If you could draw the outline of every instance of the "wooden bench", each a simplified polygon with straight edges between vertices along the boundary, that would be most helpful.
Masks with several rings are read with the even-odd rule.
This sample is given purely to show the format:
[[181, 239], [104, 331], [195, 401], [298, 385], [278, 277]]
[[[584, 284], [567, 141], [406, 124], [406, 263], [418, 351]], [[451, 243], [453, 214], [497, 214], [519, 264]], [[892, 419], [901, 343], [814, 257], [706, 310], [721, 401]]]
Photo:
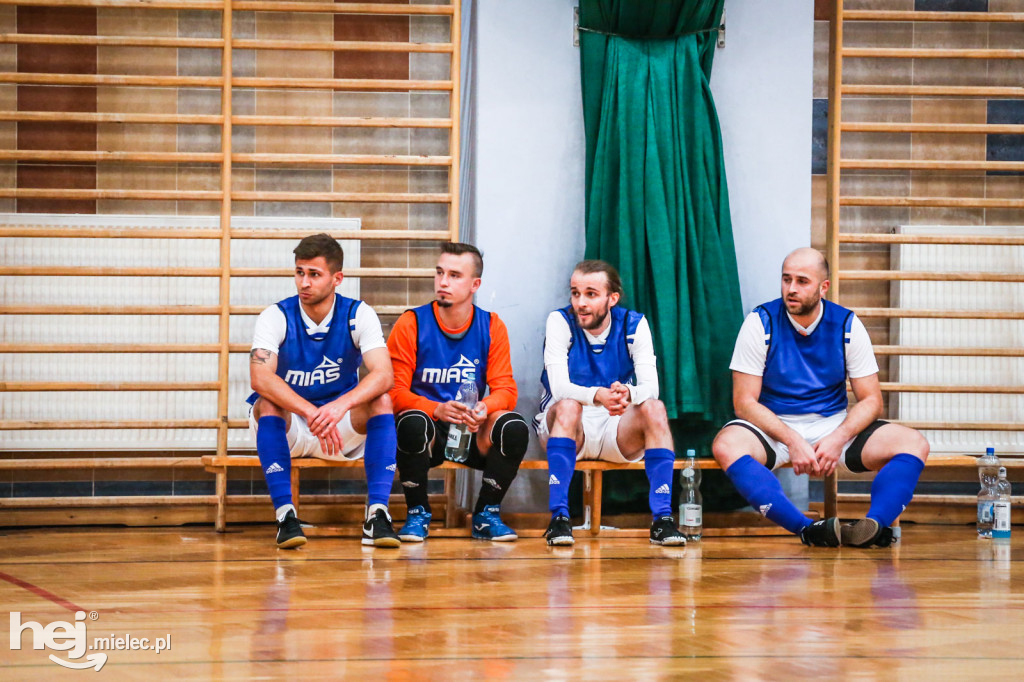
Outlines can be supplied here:
[[[627, 470], [643, 470], [643, 463], [618, 464], [599, 461], [578, 461], [576, 467], [583, 475], [584, 526], [594, 537], [601, 533], [603, 476], [606, 471]], [[261, 468], [258, 456], [244, 455], [230, 456], [203, 456], [202, 462], [206, 469], [216, 476], [215, 495], [218, 504], [215, 527], [218, 532], [226, 531], [227, 473], [229, 468]], [[313, 458], [292, 458], [291, 481], [293, 498], [298, 506], [301, 470], [307, 469], [363, 467], [362, 460], [324, 460]], [[458, 469], [473, 470], [464, 465], [446, 460], [438, 468], [445, 470], [444, 486], [446, 499], [445, 528], [455, 528], [459, 523], [460, 510], [455, 499], [455, 474]], [[547, 470], [547, 460], [526, 460], [520, 464], [520, 470]], [[718, 464], [713, 460], [697, 460], [699, 469], [719, 469]], [[686, 459], [674, 461], [674, 469], [686, 469]]]

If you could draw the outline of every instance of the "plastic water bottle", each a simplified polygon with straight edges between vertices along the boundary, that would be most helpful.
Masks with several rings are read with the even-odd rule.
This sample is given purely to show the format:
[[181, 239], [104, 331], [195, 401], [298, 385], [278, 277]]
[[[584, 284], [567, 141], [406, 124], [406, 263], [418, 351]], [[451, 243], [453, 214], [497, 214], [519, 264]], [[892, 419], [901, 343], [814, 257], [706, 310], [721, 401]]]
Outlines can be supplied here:
[[978, 459], [980, 490], [978, 496], [977, 519], [977, 529], [980, 538], [991, 538], [994, 515], [994, 505], [996, 501], [996, 486], [998, 479], [999, 461], [994, 452], [994, 448], [988, 447], [986, 454]]
[[681, 473], [680, 514], [682, 531], [688, 540], [700, 540], [702, 533], [702, 499], [699, 487], [701, 478], [700, 469], [696, 466], [695, 452], [692, 448], [686, 451], [687, 467]]
[[998, 478], [995, 488], [996, 499], [994, 506], [992, 537], [995, 541], [1009, 542], [1011, 535], [1011, 485], [1006, 476], [1006, 470], [1003, 466], [998, 469]]
[[[468, 458], [469, 446], [471, 435], [466, 424], [456, 424], [452, 423], [449, 428], [445, 452], [445, 458], [455, 462], [465, 462]], [[467, 368], [464, 372], [464, 380], [459, 387], [455, 400], [472, 409], [478, 404], [478, 391], [475, 379], [475, 371]]]

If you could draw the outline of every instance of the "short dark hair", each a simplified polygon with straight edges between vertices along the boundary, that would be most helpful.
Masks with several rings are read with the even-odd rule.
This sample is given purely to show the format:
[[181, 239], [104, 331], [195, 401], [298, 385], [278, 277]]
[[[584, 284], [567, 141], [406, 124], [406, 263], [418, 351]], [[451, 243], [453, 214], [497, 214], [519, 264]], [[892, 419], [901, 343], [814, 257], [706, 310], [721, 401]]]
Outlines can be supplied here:
[[446, 242], [441, 245], [441, 254], [461, 255], [467, 253], [472, 254], [475, 267], [475, 277], [481, 277], [483, 270], [483, 255], [478, 248], [471, 244], [458, 242]]
[[616, 293], [621, 296], [624, 294], [620, 275], [614, 266], [605, 261], [597, 259], [589, 259], [580, 262], [574, 267], [573, 272], [578, 272], [582, 274], [591, 274], [601, 272], [605, 273], [608, 287], [609, 293]]
[[320, 233], [303, 238], [294, 250], [295, 259], [305, 261], [320, 257], [324, 257], [332, 274], [342, 270], [344, 259], [343, 249], [335, 239], [326, 233]]

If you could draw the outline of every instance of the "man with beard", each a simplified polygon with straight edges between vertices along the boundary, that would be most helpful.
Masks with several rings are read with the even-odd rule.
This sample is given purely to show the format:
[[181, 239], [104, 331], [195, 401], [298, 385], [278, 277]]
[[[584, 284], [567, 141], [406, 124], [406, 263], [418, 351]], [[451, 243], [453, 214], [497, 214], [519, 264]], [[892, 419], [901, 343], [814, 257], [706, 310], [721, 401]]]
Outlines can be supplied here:
[[[821, 253], [808, 247], [794, 250], [782, 263], [781, 298], [754, 308], [739, 332], [732, 359], [734, 407], [737, 419], [726, 424], [713, 442], [714, 456], [741, 494], [766, 517], [800, 537], [809, 546], [888, 546], [893, 539], [890, 526], [910, 501], [929, 452], [928, 443], [918, 431], [880, 420], [882, 400], [876, 363], [867, 330], [852, 311], [823, 299], [830, 285], [828, 263]], [[772, 470], [790, 461], [796, 474], [829, 475], [840, 465], [853, 472], [878, 471], [872, 484], [870, 508], [865, 518], [841, 525], [836, 517], [813, 522], [787, 499]], [[848, 378], [857, 401], [849, 410], [846, 382]]]
[[[327, 233], [304, 237], [294, 250], [296, 295], [264, 309], [256, 322], [250, 360], [251, 388], [249, 422], [278, 521], [277, 547], [294, 549], [306, 543], [292, 500], [290, 473], [292, 456], [350, 460], [363, 458], [367, 479], [367, 508], [361, 544], [395, 548], [401, 545], [392, 527], [387, 505], [394, 476], [396, 441], [391, 403], [387, 393], [393, 383], [392, 368], [377, 315], [367, 304], [334, 293], [343, 280], [343, 250]], [[369, 370], [361, 380], [357, 374], [361, 363]]]
[[643, 460], [650, 485], [649, 501], [653, 519], [650, 534], [651, 544], [684, 546], [686, 537], [679, 531], [671, 514], [671, 493], [674, 449], [665, 408], [658, 399], [659, 387], [653, 340], [648, 322], [642, 314], [617, 305], [623, 293], [620, 276], [613, 266], [601, 260], [585, 260], [576, 265], [570, 279], [570, 305], [549, 314], [545, 334], [542, 411], [533, 422], [539, 436], [546, 444], [549, 469], [549, 507], [552, 517], [545, 536], [549, 545], [572, 545], [573, 539], [568, 506], [568, 489], [577, 459], [624, 463]]
[[[387, 342], [395, 372], [395, 385], [390, 394], [395, 408], [398, 439], [398, 469], [408, 508], [408, 518], [398, 534], [403, 542], [422, 542], [428, 537], [431, 511], [427, 490], [429, 468], [442, 464], [450, 428], [455, 424], [465, 425], [474, 436], [470, 437], [465, 464], [484, 473], [472, 520], [472, 538], [503, 542], [515, 541], [518, 535], [500, 518], [500, 505], [517, 473], [528, 446], [529, 430], [524, 418], [513, 411], [517, 401], [517, 388], [512, 371], [509, 340], [505, 325], [497, 315], [474, 306], [473, 296], [480, 286], [483, 267], [482, 253], [473, 245], [461, 243], [443, 243], [434, 278], [435, 301], [405, 312], [396, 322]], [[472, 376], [481, 397], [487, 387], [490, 393], [471, 408], [456, 400], [461, 383]]]

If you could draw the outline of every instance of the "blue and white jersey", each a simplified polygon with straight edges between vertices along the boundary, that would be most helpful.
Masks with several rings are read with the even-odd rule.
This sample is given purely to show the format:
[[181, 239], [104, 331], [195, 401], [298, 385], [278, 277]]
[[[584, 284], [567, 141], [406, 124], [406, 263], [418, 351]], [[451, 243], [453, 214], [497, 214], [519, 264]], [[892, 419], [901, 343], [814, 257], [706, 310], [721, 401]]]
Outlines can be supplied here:
[[820, 319], [809, 334], [801, 334], [790, 321], [783, 300], [780, 298], [755, 308], [764, 329], [764, 343], [767, 347], [759, 402], [777, 415], [818, 414], [826, 417], [845, 411], [848, 403], [846, 384], [847, 373], [847, 346], [850, 342], [854, 313], [848, 309], [826, 300], [821, 301], [823, 308]]
[[473, 372], [479, 396], [484, 397], [487, 386], [487, 367], [491, 341], [491, 313], [473, 306], [473, 319], [466, 331], [456, 336], [450, 335], [441, 328], [436, 319], [432, 304], [426, 304], [412, 310], [416, 317], [417, 331], [416, 364], [410, 387], [413, 393], [437, 402], [445, 402], [455, 399], [460, 385]]
[[[605, 344], [592, 344], [587, 337], [587, 332], [580, 328], [571, 306], [555, 311], [563, 318], [571, 333], [567, 355], [569, 380], [573, 385], [591, 388], [606, 388], [617, 382], [630, 386], [636, 385], [636, 367], [634, 363], [632, 346], [638, 327], [644, 319], [643, 314], [614, 305], [609, 311], [610, 321]], [[553, 396], [547, 368], [540, 376], [543, 390], [540, 408], [542, 413], [550, 406]], [[649, 359], [653, 369], [653, 353]], [[658, 382], [654, 371], [654, 386]]]
[[[329, 328], [312, 334], [308, 332], [297, 295], [281, 301], [276, 304], [284, 316], [285, 326], [284, 340], [279, 344], [276, 373], [300, 396], [317, 406], [322, 406], [354, 388], [358, 382], [358, 369], [362, 360], [362, 353], [353, 338], [356, 312], [362, 302], [335, 294], [335, 304]], [[254, 392], [247, 401], [253, 404], [259, 396]]]

